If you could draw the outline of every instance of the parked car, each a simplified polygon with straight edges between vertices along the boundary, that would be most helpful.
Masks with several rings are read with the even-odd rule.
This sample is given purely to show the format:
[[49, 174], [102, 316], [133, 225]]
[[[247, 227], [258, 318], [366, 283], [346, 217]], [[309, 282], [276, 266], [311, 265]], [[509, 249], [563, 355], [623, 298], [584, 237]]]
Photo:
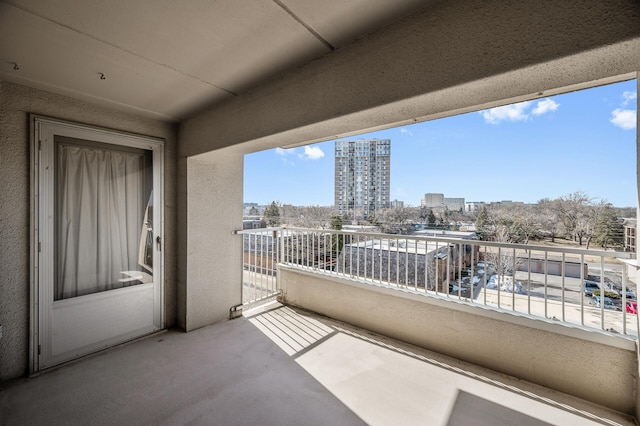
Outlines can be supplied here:
[[[607, 309], [614, 310], [618, 310], [618, 308], [611, 298], [605, 296], [603, 300], [604, 308]], [[601, 297], [598, 295], [592, 297], [592, 303], [595, 307], [600, 308], [601, 306]]]
[[617, 288], [611, 284], [605, 284], [605, 296], [611, 297], [615, 299], [615, 298], [619, 298], [621, 296], [621, 292], [617, 290]]
[[[634, 291], [631, 289], [627, 287], [625, 290], [625, 294], [627, 299], [631, 299], [635, 300], [636, 299], [636, 295]], [[615, 287], [621, 296], [623, 293], [622, 288], [624, 287], [620, 284], [616, 284]]]
[[590, 297], [593, 295], [593, 290], [599, 290], [600, 286], [599, 283], [594, 282], [590, 281], [585, 281], [584, 284], [584, 292], [585, 296]]
[[626, 311], [627, 313], [636, 314], [636, 316], [638, 312], [637, 307], [637, 302], [635, 301], [627, 301], [626, 304]]
[[628, 288], [626, 290], [626, 298], [629, 299], [636, 299], [636, 295], [634, 291]]

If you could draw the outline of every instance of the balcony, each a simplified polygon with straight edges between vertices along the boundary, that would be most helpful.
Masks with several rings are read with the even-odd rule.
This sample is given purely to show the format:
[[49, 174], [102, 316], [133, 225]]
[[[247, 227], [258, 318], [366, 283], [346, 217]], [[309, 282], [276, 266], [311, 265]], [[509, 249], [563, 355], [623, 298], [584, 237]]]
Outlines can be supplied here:
[[[580, 250], [545, 249], [542, 275], [531, 264], [541, 253], [518, 246], [436, 237], [414, 237], [322, 230], [273, 228], [240, 232], [244, 249], [244, 316], [187, 333], [171, 330], [77, 361], [32, 378], [7, 383], [2, 390], [0, 404], [4, 424], [124, 424], [129, 423], [194, 424], [470, 424], [635, 424], [632, 415], [636, 406], [637, 358], [637, 316], [576, 303], [571, 274], [597, 280], [598, 263], [612, 264], [611, 253], [589, 252], [589, 258]], [[492, 263], [501, 276], [492, 290], [489, 276], [476, 281], [479, 263], [486, 272]], [[621, 283], [627, 288], [635, 286], [620, 263]], [[523, 290], [513, 292], [523, 275], [531, 278]], [[576, 258], [586, 262], [586, 268], [569, 271]], [[532, 292], [538, 279], [546, 283], [546, 292]], [[462, 296], [465, 275], [469, 277], [469, 297]], [[604, 283], [614, 279], [602, 267]], [[508, 261], [526, 255], [526, 263]], [[503, 279], [514, 272], [514, 281]]]
[[[315, 386], [297, 362], [314, 353], [337, 371], [336, 377], [373, 377], [359, 386], [345, 378], [344, 386], [398, 418], [420, 404], [430, 413], [442, 413], [438, 421], [456, 423], [457, 392], [438, 395], [446, 384], [524, 413], [529, 397], [512, 404], [483, 388], [465, 387], [445, 377], [428, 393], [414, 377], [439, 377], [433, 370], [420, 376], [401, 372], [398, 359], [385, 364], [380, 344], [334, 366], [327, 343], [339, 340], [333, 336], [291, 359], [261, 334], [242, 332], [256, 328], [248, 319], [227, 320], [230, 307], [241, 303], [241, 247], [232, 230], [238, 228], [243, 198], [243, 154], [279, 147], [291, 147], [409, 123], [430, 120], [638, 77], [640, 66], [640, 29], [635, 1], [590, 2], [590, 8], [562, 2], [525, 3], [505, 9], [503, 1], [424, 2], [409, 0], [343, 14], [344, 2], [303, 7], [296, 2], [262, 2], [259, 10], [245, 2], [198, 2], [199, 7], [187, 8], [175, 1], [149, 7], [138, 1], [116, 9], [97, 2], [66, 2], [62, 10], [44, 2], [1, 2], [4, 66], [0, 71], [0, 128], [4, 193], [1, 204], [0, 381], [11, 380], [39, 369], [39, 346], [45, 331], [38, 310], [48, 299], [40, 297], [40, 265], [32, 260], [41, 247], [35, 210], [40, 198], [34, 191], [41, 140], [30, 115], [53, 117], [77, 125], [164, 140], [164, 202], [155, 205], [163, 220], [154, 228], [164, 234], [155, 249], [160, 258], [159, 327], [177, 326], [189, 333], [170, 332], [105, 352], [30, 379], [1, 385], [0, 423], [214, 423], [309, 423], [322, 411], [321, 423], [340, 423], [331, 413], [351, 412], [368, 422], [386, 420], [379, 412], [367, 415], [339, 391]], [[548, 381], [530, 391], [537, 401], [557, 401], [582, 412], [597, 412], [602, 405], [638, 416], [634, 319], [621, 312], [599, 311], [557, 290], [556, 276], [548, 274], [545, 299], [476, 285], [466, 301], [464, 279], [477, 276], [479, 258], [475, 255], [463, 277], [445, 275], [449, 259], [438, 259], [438, 274], [427, 271], [423, 288], [412, 271], [404, 271], [404, 280], [385, 282], [382, 273], [358, 276], [358, 264], [345, 262], [342, 270], [321, 269], [316, 266], [340, 260], [339, 256], [297, 263], [281, 258], [271, 294], [256, 283], [252, 298], [279, 297], [287, 306], [298, 305], [357, 324], [371, 318], [380, 321], [354, 333], [374, 340], [371, 329], [407, 340], [419, 335], [440, 353], [452, 348], [481, 348], [483, 359], [467, 359], [470, 372], [516, 388], [538, 379], [533, 373], [565, 377], [569, 394], [595, 389], [588, 404], [558, 392], [559, 384]], [[524, 341], [523, 337], [547, 337], [546, 342], [528, 353], [534, 363], [512, 373], [480, 373], [481, 365], [508, 366], [512, 353], [489, 354], [490, 337], [501, 337], [498, 348], [516, 347]], [[576, 364], [589, 372], [557, 374], [558, 365]], [[390, 373], [386, 376], [370, 376], [355, 368], [361, 366]], [[475, 335], [471, 330], [483, 325], [497, 336]], [[619, 419], [605, 413], [596, 417], [579, 416], [576, 424], [588, 419]], [[607, 373], [621, 383], [610, 393]], [[413, 374], [422, 365], [414, 356], [409, 369]], [[562, 350], [567, 342], [579, 345], [571, 354]], [[95, 315], [90, 311], [76, 322], [81, 326]], [[428, 359], [440, 359], [413, 349], [405, 350]], [[344, 346], [339, 358], [355, 348]], [[286, 372], [302, 376], [288, 381]], [[348, 407], [332, 405], [336, 397]]]
[[[635, 283], [630, 279], [627, 264], [631, 254], [485, 242], [437, 237], [414, 237], [352, 232], [287, 228], [267, 230], [252, 236], [253, 245], [245, 248], [245, 277], [252, 258], [274, 263], [267, 274], [255, 273], [254, 278], [270, 276], [268, 287], [245, 279], [245, 287], [261, 288], [265, 298], [279, 296], [279, 300], [393, 338], [621, 411], [631, 413], [636, 405], [637, 361], [636, 343], [638, 326], [638, 316], [622, 308], [634, 295]], [[593, 298], [585, 296], [583, 283], [589, 280], [604, 288], [606, 294], [618, 293], [617, 310], [606, 309], [603, 303], [595, 307]]]
[[[39, 376], [4, 384], [0, 397], [3, 424], [124, 424], [128, 423], [195, 424], [467, 424], [471, 421], [489, 424], [634, 424], [637, 378], [637, 315], [591, 307], [580, 284], [585, 279], [612, 285], [617, 276], [625, 290], [636, 289], [624, 263], [619, 263], [612, 253], [492, 243], [440, 237], [420, 237], [310, 229], [274, 228], [239, 232], [244, 250], [243, 284], [244, 316], [187, 333], [170, 330], [60, 367]], [[621, 252], [622, 261], [632, 257]]]
[[44, 424], [250, 424], [273, 425], [306, 424], [376, 425], [449, 424], [571, 424], [635, 424], [630, 417], [581, 399], [464, 362], [302, 310], [274, 303], [245, 313], [245, 317], [185, 333], [172, 330], [72, 363], [36, 377], [6, 384], [0, 395], [0, 411], [5, 425]]

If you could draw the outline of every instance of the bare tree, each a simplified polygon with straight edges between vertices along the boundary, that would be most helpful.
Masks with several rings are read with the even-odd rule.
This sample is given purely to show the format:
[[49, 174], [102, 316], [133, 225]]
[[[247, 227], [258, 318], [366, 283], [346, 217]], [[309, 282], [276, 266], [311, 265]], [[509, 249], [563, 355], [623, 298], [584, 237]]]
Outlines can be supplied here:
[[592, 202], [586, 193], [578, 191], [571, 194], [561, 197], [557, 201], [556, 206], [558, 215], [563, 224], [567, 235], [571, 235], [581, 246], [585, 235], [585, 222], [586, 206]]
[[538, 221], [538, 218], [535, 214], [532, 206], [517, 206], [515, 214], [515, 219], [512, 225], [512, 233], [517, 236], [516, 241], [527, 245], [531, 239], [536, 237], [540, 232], [540, 225]]
[[542, 233], [545, 233], [551, 237], [551, 242], [554, 242], [557, 235], [561, 227], [561, 222], [559, 216], [559, 210], [557, 205], [558, 201], [546, 198], [538, 201], [536, 208], [536, 212], [537, 220], [540, 225], [540, 229]]
[[418, 220], [422, 223], [427, 223], [428, 218], [429, 220], [429, 215], [432, 214], [431, 209], [430, 209], [423, 205], [420, 205], [422, 206], [416, 208], [416, 215]]
[[405, 207], [401, 208], [382, 209], [379, 213], [379, 219], [381, 223], [381, 230], [384, 232], [393, 232], [391, 231], [401, 232], [403, 227], [408, 223], [411, 217], [411, 212], [410, 208]]
[[300, 208], [300, 218], [301, 226], [312, 228], [326, 229], [330, 224], [331, 219], [335, 214], [335, 209], [331, 206], [323, 206], [313, 205], [311, 206], [305, 206]]
[[589, 249], [592, 240], [596, 235], [601, 218], [603, 215], [608, 204], [605, 200], [601, 200], [600, 202], [588, 205], [582, 218], [580, 226], [583, 230], [584, 236], [586, 239], [586, 249]]
[[[513, 250], [492, 247], [483, 253], [483, 258], [486, 264], [500, 277], [509, 276], [513, 276], [523, 262], [523, 259], [516, 254]], [[508, 243], [512, 243], [513, 236], [510, 229], [506, 226], [500, 224], [493, 235], [493, 241]]]
[[279, 208], [280, 212], [281, 222], [286, 225], [295, 226], [301, 226], [299, 219], [300, 217], [299, 208], [290, 204], [280, 204]]

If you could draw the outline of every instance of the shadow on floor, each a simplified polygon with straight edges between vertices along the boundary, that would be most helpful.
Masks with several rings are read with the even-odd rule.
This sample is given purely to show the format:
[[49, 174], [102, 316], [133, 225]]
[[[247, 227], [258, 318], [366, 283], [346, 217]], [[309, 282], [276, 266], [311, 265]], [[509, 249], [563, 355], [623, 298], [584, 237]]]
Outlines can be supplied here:
[[580, 424], [635, 424], [630, 418], [557, 392], [527, 383], [307, 312], [273, 303], [241, 318], [186, 333], [174, 330], [133, 342], [57, 368], [36, 377], [3, 384], [0, 394], [0, 425], [170, 424], [221, 425], [447, 425], [468, 424], [470, 418], [477, 424]]
[[400, 342], [315, 314], [275, 303], [268, 307], [246, 314], [248, 319], [286, 353], [294, 359], [353, 411], [369, 424], [391, 425], [430, 424], [517, 424], [521, 425], [568, 424], [636, 424], [631, 418], [574, 397]]
[[172, 331], [141, 340], [86, 358], [33, 378], [19, 380], [4, 386], [0, 391], [0, 424], [7, 425], [173, 424], [222, 425], [363, 425], [361, 420], [246, 319], [240, 318], [187, 333]]

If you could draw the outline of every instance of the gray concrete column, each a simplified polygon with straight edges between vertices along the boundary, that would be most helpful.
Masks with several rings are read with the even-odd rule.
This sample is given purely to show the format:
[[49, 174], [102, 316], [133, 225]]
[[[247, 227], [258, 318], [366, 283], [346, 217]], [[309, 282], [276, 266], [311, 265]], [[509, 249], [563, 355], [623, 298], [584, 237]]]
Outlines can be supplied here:
[[186, 209], [182, 211], [179, 227], [180, 275], [178, 298], [178, 324], [187, 331], [193, 330], [229, 318], [229, 308], [241, 302], [242, 252], [241, 237], [233, 234], [234, 230], [242, 228], [243, 179], [243, 155], [236, 150], [224, 149], [178, 161], [182, 180], [179, 185], [187, 190], [184, 194]]

